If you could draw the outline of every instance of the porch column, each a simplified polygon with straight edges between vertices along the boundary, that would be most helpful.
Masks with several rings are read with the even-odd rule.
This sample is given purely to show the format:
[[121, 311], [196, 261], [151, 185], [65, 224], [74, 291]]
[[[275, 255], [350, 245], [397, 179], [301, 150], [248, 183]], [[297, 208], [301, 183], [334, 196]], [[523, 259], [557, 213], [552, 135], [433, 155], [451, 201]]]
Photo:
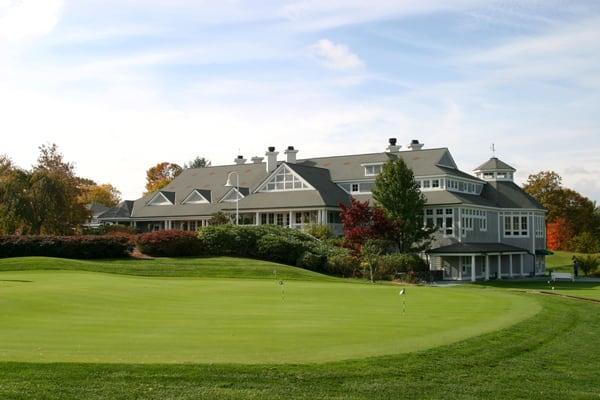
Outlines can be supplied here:
[[489, 256], [487, 253], [485, 256], [485, 280], [488, 281], [489, 281], [490, 265], [489, 260]]
[[523, 276], [524, 276], [524, 268], [523, 255], [521, 252], [520, 257], [520, 275]]
[[513, 254], [509, 254], [509, 274], [512, 279], [513, 276]]
[[463, 256], [459, 256], [458, 274], [458, 280], [462, 280], [463, 279], [462, 272], [463, 260]]
[[475, 255], [472, 255], [471, 258], [471, 281], [474, 282], [476, 281], [476, 275], [475, 271], [476, 265]]
[[498, 265], [498, 279], [502, 279], [501, 268], [501, 255], [500, 253], [497, 257]]
[[289, 220], [288, 222], [289, 228], [293, 228], [293, 221], [292, 223], [293, 212], [291, 211], [289, 211]]
[[255, 225], [260, 225], [260, 220], [259, 216], [260, 218], [259, 212], [256, 212], [255, 215]]

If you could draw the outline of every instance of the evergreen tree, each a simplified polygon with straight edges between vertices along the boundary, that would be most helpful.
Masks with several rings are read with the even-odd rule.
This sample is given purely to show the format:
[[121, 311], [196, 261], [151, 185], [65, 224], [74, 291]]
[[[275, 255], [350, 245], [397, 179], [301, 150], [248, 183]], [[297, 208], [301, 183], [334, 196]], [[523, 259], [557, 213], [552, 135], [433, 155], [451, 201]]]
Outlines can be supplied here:
[[399, 251], [403, 253], [423, 251], [430, 246], [432, 234], [436, 229], [424, 226], [423, 219], [423, 213], [426, 200], [415, 180], [413, 172], [401, 158], [386, 163], [376, 180], [373, 192], [373, 198], [378, 206], [384, 209], [386, 215], [393, 225], [393, 229], [390, 230], [388, 239], [396, 244]]

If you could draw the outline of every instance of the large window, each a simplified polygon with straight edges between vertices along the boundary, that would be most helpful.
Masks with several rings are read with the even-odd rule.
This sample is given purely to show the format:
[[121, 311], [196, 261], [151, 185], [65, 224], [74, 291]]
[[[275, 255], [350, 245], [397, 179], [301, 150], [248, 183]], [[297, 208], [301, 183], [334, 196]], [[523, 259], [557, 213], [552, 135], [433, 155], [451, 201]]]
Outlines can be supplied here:
[[474, 231], [475, 225], [481, 231], [487, 231], [487, 211], [478, 209], [464, 208], [461, 211], [461, 218], [462, 234], [466, 235], [468, 231]]
[[365, 165], [365, 176], [375, 176], [381, 173], [383, 166], [382, 164], [375, 164], [373, 165]]
[[503, 231], [505, 237], [528, 237], [528, 218], [527, 214], [515, 213], [503, 213]]
[[339, 185], [342, 189], [348, 193], [355, 194], [367, 194], [371, 193], [373, 188], [374, 182], [358, 182], [354, 183], [340, 183]]
[[426, 209], [425, 211], [424, 222], [426, 226], [431, 227], [437, 227], [444, 236], [451, 236], [454, 234], [453, 213], [453, 208], [436, 208], [434, 209]]
[[535, 218], [535, 237], [538, 238], [544, 238], [545, 236], [545, 219], [544, 215], [536, 215]]
[[262, 188], [261, 191], [283, 191], [306, 190], [311, 188], [305, 183], [294, 173], [286, 166], [284, 166], [273, 176], [271, 180], [266, 183]]

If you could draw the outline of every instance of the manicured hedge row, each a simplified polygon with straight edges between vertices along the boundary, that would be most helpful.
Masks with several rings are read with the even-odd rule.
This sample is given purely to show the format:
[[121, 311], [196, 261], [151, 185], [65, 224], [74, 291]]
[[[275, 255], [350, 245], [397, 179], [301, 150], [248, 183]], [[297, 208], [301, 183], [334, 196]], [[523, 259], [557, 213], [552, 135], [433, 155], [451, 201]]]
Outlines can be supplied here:
[[173, 230], [167, 230], [165, 231], [157, 231], [139, 235], [136, 241], [136, 245], [141, 252], [147, 255], [160, 257], [195, 256], [203, 254], [202, 243], [197, 237], [196, 233], [192, 232]]
[[298, 266], [306, 269], [343, 276], [354, 276], [359, 270], [359, 264], [351, 255], [348, 249], [341, 248], [316, 239], [312, 236], [296, 230], [270, 225], [252, 226], [217, 225], [203, 228], [197, 233], [177, 231], [159, 231], [140, 235], [136, 242], [139, 250], [143, 253], [152, 256], [174, 257], [181, 256], [231, 256], [248, 257]]
[[81, 259], [119, 258], [127, 256], [133, 247], [128, 237], [119, 236], [0, 236], [0, 258], [12, 257], [35, 256], [41, 256], [65, 258]]

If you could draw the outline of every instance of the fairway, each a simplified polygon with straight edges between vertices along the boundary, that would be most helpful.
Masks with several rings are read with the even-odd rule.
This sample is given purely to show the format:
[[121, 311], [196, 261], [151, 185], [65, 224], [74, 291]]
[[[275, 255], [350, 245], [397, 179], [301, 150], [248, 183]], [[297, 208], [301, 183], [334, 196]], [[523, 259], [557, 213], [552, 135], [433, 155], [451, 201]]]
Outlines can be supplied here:
[[296, 363], [319, 362], [412, 352], [446, 344], [510, 326], [536, 314], [541, 308], [537, 299], [490, 288], [474, 287], [450, 287], [446, 288], [408, 287], [405, 297], [398, 296], [399, 288], [391, 285], [374, 285], [315, 278], [313, 273], [310, 280], [286, 280], [283, 286], [273, 279], [147, 277], [75, 271], [0, 271], [0, 360], [31, 362], [138, 363]]

